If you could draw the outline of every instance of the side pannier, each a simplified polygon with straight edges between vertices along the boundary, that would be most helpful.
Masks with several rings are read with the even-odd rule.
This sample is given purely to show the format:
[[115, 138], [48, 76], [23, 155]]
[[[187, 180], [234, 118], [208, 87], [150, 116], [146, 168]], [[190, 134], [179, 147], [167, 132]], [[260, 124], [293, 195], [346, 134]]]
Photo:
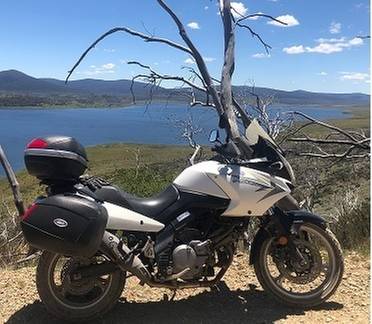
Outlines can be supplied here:
[[57, 253], [70, 256], [83, 256], [88, 257], [94, 255], [99, 248], [106, 226], [108, 216], [106, 210], [100, 203], [88, 198], [73, 194], [59, 194], [50, 197], [39, 199], [30, 207], [26, 211], [22, 218], [21, 225], [24, 236], [30, 245], [42, 250], [46, 250]]

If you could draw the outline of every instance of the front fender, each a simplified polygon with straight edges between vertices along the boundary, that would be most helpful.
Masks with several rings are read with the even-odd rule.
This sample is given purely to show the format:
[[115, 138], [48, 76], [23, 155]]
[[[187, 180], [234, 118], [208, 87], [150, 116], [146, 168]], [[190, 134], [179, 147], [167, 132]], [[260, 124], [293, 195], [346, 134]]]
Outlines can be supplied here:
[[284, 212], [280, 212], [274, 215], [273, 218], [278, 214], [281, 223], [286, 231], [291, 231], [295, 225], [298, 229], [302, 223], [310, 223], [318, 226], [324, 229], [326, 228], [327, 224], [324, 218], [316, 214], [314, 214], [304, 209], [294, 210]]
[[[279, 218], [279, 222], [285, 232], [289, 234], [294, 231], [298, 231], [303, 223], [310, 223], [318, 226], [324, 229], [327, 227], [327, 223], [324, 218], [320, 216], [303, 209], [299, 210], [295, 210], [283, 212], [284, 211], [277, 211], [271, 216], [272, 218], [277, 217]], [[263, 227], [261, 227], [255, 236], [251, 246], [249, 260], [249, 264], [253, 264], [257, 260], [259, 252], [261, 246], [264, 241], [272, 236], [271, 232], [267, 229], [268, 225]]]

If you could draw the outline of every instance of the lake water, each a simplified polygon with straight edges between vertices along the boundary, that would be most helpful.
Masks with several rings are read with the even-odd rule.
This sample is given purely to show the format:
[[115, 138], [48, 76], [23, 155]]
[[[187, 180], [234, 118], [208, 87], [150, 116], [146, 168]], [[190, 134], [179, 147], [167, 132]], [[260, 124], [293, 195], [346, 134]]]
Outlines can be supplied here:
[[[137, 106], [122, 108], [76, 108], [50, 109], [22, 108], [0, 109], [0, 144], [4, 149], [14, 169], [19, 170], [24, 168], [23, 159], [23, 151], [26, 144], [33, 138], [48, 135], [66, 135], [75, 137], [85, 146], [119, 142], [156, 144], [187, 144], [181, 135], [182, 132], [178, 122], [192, 116], [193, 123], [204, 130], [197, 137], [198, 143], [206, 144], [209, 131], [217, 125], [216, 112], [210, 109], [195, 107], [191, 109], [183, 105], [175, 105], [155, 104], [147, 108], [143, 106]], [[295, 109], [322, 120], [346, 118], [348, 116], [339, 108], [311, 107], [304, 107]], [[293, 108], [276, 107], [275, 110], [292, 110]], [[4, 173], [0, 166], [0, 174]]]

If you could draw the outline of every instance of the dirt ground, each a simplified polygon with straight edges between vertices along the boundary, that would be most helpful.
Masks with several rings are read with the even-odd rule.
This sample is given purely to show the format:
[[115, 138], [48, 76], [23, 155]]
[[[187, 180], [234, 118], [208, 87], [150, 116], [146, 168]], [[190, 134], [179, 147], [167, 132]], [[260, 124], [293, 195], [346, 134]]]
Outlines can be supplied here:
[[[129, 279], [127, 286], [119, 302], [112, 311], [96, 323], [354, 323], [369, 323], [370, 297], [370, 262], [366, 257], [362, 257], [355, 253], [351, 253], [345, 257], [345, 272], [343, 281], [335, 295], [328, 301], [322, 305], [308, 310], [285, 307], [277, 303], [262, 290], [255, 277], [253, 269], [247, 266], [246, 255], [238, 255], [218, 289], [197, 289], [178, 291], [174, 301], [168, 301], [172, 294], [169, 290], [144, 288], [138, 285], [136, 279]], [[16, 270], [0, 270], [0, 323], [25, 323], [29, 324], [56, 323], [61, 323], [46, 312], [45, 308], [38, 298], [35, 286], [35, 268], [28, 267]]]

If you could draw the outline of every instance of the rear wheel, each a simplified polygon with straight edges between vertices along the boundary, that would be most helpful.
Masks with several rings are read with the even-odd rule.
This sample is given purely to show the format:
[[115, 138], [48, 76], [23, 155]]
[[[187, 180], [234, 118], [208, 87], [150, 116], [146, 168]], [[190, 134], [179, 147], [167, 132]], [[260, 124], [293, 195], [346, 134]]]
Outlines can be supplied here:
[[41, 255], [38, 265], [36, 276], [36, 282], [39, 295], [49, 312], [60, 318], [71, 321], [83, 321], [92, 319], [102, 315], [110, 310], [116, 303], [121, 294], [125, 284], [125, 273], [119, 270], [107, 275], [98, 277], [80, 278], [72, 275], [79, 267], [97, 264], [104, 261], [103, 257], [81, 258], [71, 258], [45, 251]]
[[255, 271], [258, 279], [263, 288], [274, 296], [279, 301], [288, 305], [293, 306], [309, 307], [320, 304], [330, 297], [336, 290], [341, 281], [344, 267], [342, 251], [339, 243], [331, 231], [309, 223], [305, 223], [300, 228], [299, 235], [292, 239], [295, 247], [301, 257], [295, 259], [289, 249], [288, 245], [283, 246], [279, 244], [276, 238], [270, 237], [263, 241], [260, 248], [258, 257], [254, 264]]

